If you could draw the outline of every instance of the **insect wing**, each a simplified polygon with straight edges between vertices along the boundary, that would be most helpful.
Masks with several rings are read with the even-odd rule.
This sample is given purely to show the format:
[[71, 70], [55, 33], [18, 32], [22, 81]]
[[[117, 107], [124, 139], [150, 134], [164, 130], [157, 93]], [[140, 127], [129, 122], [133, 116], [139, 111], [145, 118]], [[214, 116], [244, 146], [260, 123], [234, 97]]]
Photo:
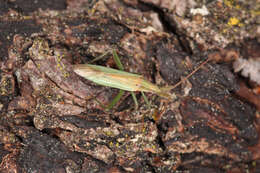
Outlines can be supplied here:
[[142, 76], [122, 71], [113, 69], [111, 68], [101, 66], [86, 64], [83, 64], [79, 65], [75, 65], [74, 68], [74, 72], [75, 72], [79, 75], [91, 81], [101, 85], [120, 89], [128, 91], [139, 91], [140, 85], [141, 79], [142, 81]]

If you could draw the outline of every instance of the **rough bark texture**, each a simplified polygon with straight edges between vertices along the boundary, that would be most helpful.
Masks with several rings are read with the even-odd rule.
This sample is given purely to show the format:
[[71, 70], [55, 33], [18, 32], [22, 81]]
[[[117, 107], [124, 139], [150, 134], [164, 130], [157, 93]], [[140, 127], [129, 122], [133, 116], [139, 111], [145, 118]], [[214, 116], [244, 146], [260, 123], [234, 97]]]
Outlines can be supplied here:
[[[16, 1], [0, 0], [0, 164], [0, 172], [54, 172], [70, 172], [81, 173], [98, 172], [157, 172], [225, 172], [232, 173], [249, 172], [256, 173], [260, 171], [260, 104], [259, 85], [234, 73], [232, 69], [232, 63], [236, 58], [253, 59], [260, 59], [259, 33], [260, 29], [257, 23], [257, 5], [258, 1], [237, 1], [233, 0], [213, 1], [178, 0], [59, 0], [52, 1], [14, 0]], [[130, 94], [126, 92], [116, 107], [109, 111], [105, 111], [102, 105], [108, 105], [117, 94], [119, 90], [99, 86], [76, 75], [71, 68], [73, 64], [86, 63], [113, 49], [117, 51], [126, 71], [143, 75], [146, 79], [160, 86], [174, 85], [190, 73], [202, 62], [208, 58], [211, 60], [181, 85], [171, 91], [179, 97], [175, 100], [167, 100], [150, 93], [147, 94], [151, 108], [146, 105], [141, 95], [137, 92], [139, 106], [136, 110]], [[117, 68], [110, 52], [95, 64]]]

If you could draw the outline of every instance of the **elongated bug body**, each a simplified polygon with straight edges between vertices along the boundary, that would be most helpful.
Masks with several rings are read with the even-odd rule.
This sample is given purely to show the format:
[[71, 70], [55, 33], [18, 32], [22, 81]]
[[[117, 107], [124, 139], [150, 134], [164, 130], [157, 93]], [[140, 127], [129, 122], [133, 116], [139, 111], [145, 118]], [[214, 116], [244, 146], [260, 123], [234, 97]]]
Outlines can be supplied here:
[[97, 84], [110, 87], [124, 90], [129, 91], [137, 91], [150, 92], [169, 99], [174, 97], [174, 96], [160, 88], [156, 85], [144, 79], [141, 75], [130, 73], [123, 71], [110, 68], [102, 66], [86, 64], [81, 64], [77, 65], [74, 65], [74, 72], [83, 77]]

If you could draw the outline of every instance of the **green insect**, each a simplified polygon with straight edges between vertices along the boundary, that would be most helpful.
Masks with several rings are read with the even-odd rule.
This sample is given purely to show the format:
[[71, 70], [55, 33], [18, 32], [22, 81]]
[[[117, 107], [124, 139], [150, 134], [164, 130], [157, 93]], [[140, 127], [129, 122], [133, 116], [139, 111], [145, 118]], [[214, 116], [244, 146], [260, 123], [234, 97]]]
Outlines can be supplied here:
[[169, 99], [172, 98], [172, 95], [158, 87], [158, 86], [146, 80], [140, 75], [135, 74], [126, 72], [125, 71], [117, 70], [111, 68], [95, 65], [86, 64], [82, 64], [80, 65], [76, 65], [74, 68], [74, 72], [75, 72], [79, 75], [97, 84], [110, 87], [120, 89], [127, 91], [135, 91], [150, 92]]
[[[83, 77], [91, 81], [100, 85], [106, 86], [119, 89], [126, 91], [131, 91], [133, 97], [133, 91], [140, 91], [144, 97], [145, 101], [148, 102], [148, 101], [143, 92], [150, 92], [158, 95], [159, 96], [172, 100], [176, 98], [176, 96], [173, 92], [172, 95], [169, 91], [179, 85], [182, 81], [187, 79], [189, 77], [194, 73], [196, 72], [195, 70], [188, 76], [181, 81], [175, 85], [170, 87], [165, 88], [161, 88], [154, 84], [146, 80], [143, 76], [123, 71], [123, 67], [115, 51], [113, 51], [113, 56], [118, 66], [121, 70], [118, 70], [102, 66], [97, 65], [85, 64], [74, 65], [74, 72]], [[134, 100], [136, 99], [135, 97]], [[136, 101], [135, 102], [137, 105]]]

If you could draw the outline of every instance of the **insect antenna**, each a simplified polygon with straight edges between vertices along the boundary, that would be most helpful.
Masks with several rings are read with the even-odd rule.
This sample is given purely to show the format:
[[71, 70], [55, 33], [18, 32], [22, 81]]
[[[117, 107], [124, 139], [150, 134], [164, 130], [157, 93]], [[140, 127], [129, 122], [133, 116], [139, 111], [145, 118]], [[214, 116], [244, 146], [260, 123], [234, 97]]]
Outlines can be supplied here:
[[189, 78], [200, 69], [207, 63], [212, 59], [210, 58], [209, 58], [203, 62], [195, 69], [188, 75], [182, 79], [177, 83], [174, 85], [169, 87], [163, 88], [163, 90], [168, 91], [169, 91], [176, 88], [177, 87]]

